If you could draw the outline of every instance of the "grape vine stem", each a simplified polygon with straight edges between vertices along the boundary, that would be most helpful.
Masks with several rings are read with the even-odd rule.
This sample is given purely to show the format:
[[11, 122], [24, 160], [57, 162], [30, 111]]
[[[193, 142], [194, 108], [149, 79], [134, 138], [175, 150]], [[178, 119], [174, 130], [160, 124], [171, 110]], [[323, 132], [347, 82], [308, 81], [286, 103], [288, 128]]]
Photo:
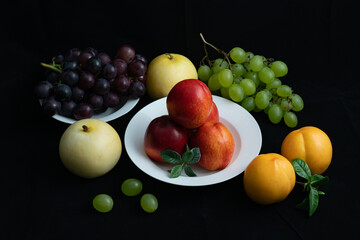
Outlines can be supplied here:
[[208, 52], [206, 46], [207, 45], [211, 47], [219, 53], [223, 55], [224, 55], [224, 57], [227, 61], [230, 67], [231, 67], [231, 62], [229, 58], [228, 59], [228, 54], [222, 50], [216, 47], [210, 43], [206, 41], [202, 33], [200, 33], [200, 36], [204, 44], [204, 50], [206, 55], [204, 57], [201, 61], [202, 62], [206, 59], [208, 60], [209, 66], [212, 66], [212, 64], [209, 58]]

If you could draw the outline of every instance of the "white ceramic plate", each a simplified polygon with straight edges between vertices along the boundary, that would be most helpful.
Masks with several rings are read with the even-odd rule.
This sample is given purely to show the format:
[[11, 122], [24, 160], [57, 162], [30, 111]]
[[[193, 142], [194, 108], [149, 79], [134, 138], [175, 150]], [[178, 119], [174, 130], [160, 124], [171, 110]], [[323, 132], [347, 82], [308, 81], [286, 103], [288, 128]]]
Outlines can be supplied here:
[[146, 106], [138, 112], [134, 116], [128, 125], [124, 135], [125, 148], [130, 158], [137, 167], [147, 174], [161, 181], [173, 184], [185, 186], [204, 186], [219, 183], [230, 179], [238, 175], [244, 171], [248, 165], [260, 152], [262, 141], [261, 131], [256, 121], [250, 113], [239, 105], [231, 101], [221, 97], [213, 96], [213, 99], [218, 108], [220, 120], [231, 132], [235, 141], [235, 148], [232, 160], [225, 169], [216, 171], [209, 171], [196, 165], [191, 165], [197, 176], [195, 177], [188, 177], [184, 172], [177, 178], [170, 178], [168, 170], [175, 166], [169, 163], [162, 163], [151, 160], [147, 155], [144, 149], [144, 136], [147, 127], [152, 120], [157, 117], [168, 114], [166, 106], [166, 97], [153, 102]]
[[[139, 98], [137, 99], [128, 99], [126, 103], [121, 107], [109, 108], [107, 108], [107, 110], [103, 112], [98, 114], [94, 114], [91, 118], [102, 120], [106, 122], [113, 120], [122, 116], [129, 112], [131, 109], [135, 107], [139, 100]], [[66, 123], [71, 124], [75, 122], [77, 120], [70, 118], [57, 114], [56, 114], [52, 116], [52, 117], [57, 120]], [[40, 103], [41, 105], [41, 100]]]

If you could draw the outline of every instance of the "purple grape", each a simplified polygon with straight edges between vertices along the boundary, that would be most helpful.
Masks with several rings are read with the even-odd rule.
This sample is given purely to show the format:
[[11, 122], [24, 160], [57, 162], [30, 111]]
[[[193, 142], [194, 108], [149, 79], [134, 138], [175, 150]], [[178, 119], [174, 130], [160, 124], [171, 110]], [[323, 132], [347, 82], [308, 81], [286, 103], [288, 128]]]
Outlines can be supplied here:
[[131, 83], [131, 80], [125, 75], [119, 75], [112, 81], [111, 85], [112, 89], [118, 93], [126, 93]]
[[69, 100], [71, 98], [72, 92], [70, 86], [69, 86], [65, 84], [59, 84], [54, 88], [54, 92], [53, 94], [56, 100], [61, 101]]
[[143, 76], [138, 76], [137, 79], [138, 80], [145, 84], [147, 79], [146, 75], [141, 75]]
[[118, 105], [120, 101], [120, 98], [118, 94], [114, 92], [109, 92], [108, 94], [104, 95], [104, 104], [109, 107], [114, 107]]
[[144, 95], [146, 91], [145, 86], [142, 82], [138, 81], [132, 81], [130, 86], [128, 90], [128, 94], [130, 98], [138, 98]]
[[85, 72], [82, 72], [79, 78], [78, 85], [80, 88], [85, 89], [83, 90], [89, 89], [95, 85], [95, 77], [92, 73], [84, 71]]
[[58, 81], [59, 75], [59, 73], [55, 71], [51, 71], [47, 74], [46, 78], [46, 82], [47, 81], [51, 83], [54, 83]]
[[107, 53], [102, 52], [98, 54], [97, 57], [100, 58], [101, 62], [101, 63], [104, 67], [104, 65], [111, 62], [111, 58], [110, 57]]
[[93, 107], [88, 103], [82, 102], [84, 103], [79, 103], [73, 110], [73, 115], [76, 120], [84, 119], [87, 118], [91, 118], [93, 116], [94, 112]]
[[54, 56], [54, 60], [55, 64], [62, 64], [63, 63], [65, 59], [63, 55], [61, 54], [57, 55], [55, 58]]
[[98, 52], [95, 48], [91, 47], [88, 47], [84, 50], [89, 52], [92, 53], [93, 56], [95, 56], [99, 53]]
[[101, 71], [102, 67], [101, 63], [101, 59], [97, 57], [94, 57], [90, 58], [87, 62], [86, 69], [90, 72], [96, 75], [97, 74]]
[[43, 99], [49, 97], [53, 88], [53, 86], [50, 82], [46, 81], [42, 81], [36, 85], [35, 88], [35, 92], [36, 96], [40, 99]]
[[88, 103], [92, 105], [95, 111], [96, 110], [101, 109], [103, 105], [104, 101], [103, 97], [99, 95], [95, 94], [91, 94], [88, 99]]
[[52, 116], [58, 112], [60, 111], [61, 107], [61, 103], [55, 99], [53, 98], [55, 97], [49, 97], [44, 100], [42, 104], [43, 111], [46, 115], [51, 116]]
[[107, 94], [110, 90], [110, 82], [103, 78], [98, 78], [100, 79], [97, 79], [93, 88], [93, 92], [99, 95], [103, 95]]
[[106, 63], [103, 68], [103, 76], [107, 79], [109, 80], [115, 78], [117, 74], [117, 70], [114, 65], [110, 63]]
[[66, 61], [67, 60], [77, 59], [79, 56], [81, 52], [82, 51], [77, 48], [73, 48], [69, 50], [65, 57]]
[[135, 57], [135, 51], [133, 47], [127, 44], [122, 44], [124, 45], [120, 46], [117, 52], [117, 58], [123, 59], [126, 63], [128, 63], [132, 62]]
[[63, 67], [63, 71], [70, 70], [76, 70], [78, 66], [79, 65], [77, 60], [76, 59], [72, 59], [72, 60], [65, 61]]
[[78, 105], [74, 102], [75, 101], [70, 100], [62, 102], [61, 107], [61, 112], [60, 110], [61, 115], [68, 117], [73, 117], [73, 112], [74, 108]]
[[113, 64], [117, 70], [117, 74], [126, 74], [127, 72], [127, 68], [128, 68], [127, 64], [124, 60], [120, 59], [115, 59], [113, 62]]
[[78, 58], [78, 61], [82, 68], [85, 69], [87, 65], [87, 63], [90, 58], [94, 57], [93, 53], [92, 53], [88, 51], [82, 51]]
[[77, 71], [71, 70], [66, 70], [68, 71], [64, 71], [61, 75], [60, 78], [62, 82], [70, 86], [73, 86], [77, 84], [79, 79], [79, 75], [78, 75]]
[[142, 76], [146, 73], [146, 67], [143, 61], [139, 60], [135, 60], [131, 62], [128, 67], [128, 71], [130, 75], [135, 77]]
[[143, 62], [146, 66], [147, 63], [147, 59], [145, 58], [146, 57], [140, 54], [136, 54], [134, 60], [139, 60], [143, 61]]
[[71, 99], [75, 102], [79, 102], [84, 98], [85, 92], [84, 90], [77, 86], [76, 86], [72, 88], [72, 95]]

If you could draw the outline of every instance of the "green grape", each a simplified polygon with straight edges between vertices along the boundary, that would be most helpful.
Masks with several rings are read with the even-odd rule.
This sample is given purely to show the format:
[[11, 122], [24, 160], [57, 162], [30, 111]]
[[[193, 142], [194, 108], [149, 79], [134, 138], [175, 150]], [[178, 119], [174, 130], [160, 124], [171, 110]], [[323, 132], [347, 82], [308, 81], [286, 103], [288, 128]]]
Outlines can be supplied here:
[[246, 79], [241, 80], [240, 85], [243, 89], [245, 94], [248, 95], [253, 95], [256, 91], [256, 85], [253, 80], [245, 78]]
[[208, 81], [208, 80], [212, 74], [211, 68], [207, 65], [203, 65], [198, 68], [198, 75], [199, 79], [205, 82]]
[[297, 126], [298, 122], [298, 120], [296, 114], [294, 112], [288, 111], [290, 112], [285, 112], [284, 117], [284, 121], [287, 126], [293, 128]]
[[252, 58], [253, 56], [254, 58], [254, 54], [251, 52], [246, 52], [246, 62], [249, 63]]
[[269, 120], [273, 123], [276, 124], [280, 122], [283, 116], [283, 111], [279, 105], [278, 104], [274, 104], [269, 108], [268, 113]]
[[282, 85], [278, 87], [277, 90], [277, 95], [281, 97], [287, 97], [291, 95], [292, 94], [292, 90], [289, 86], [285, 85]]
[[264, 113], [267, 114], [268, 114], [268, 112], [270, 108], [274, 103], [271, 101], [270, 101], [268, 106], [264, 109]]
[[97, 211], [105, 213], [105, 212], [109, 212], [113, 207], [113, 201], [112, 197], [106, 194], [97, 194], [99, 195], [95, 196], [92, 202], [93, 204], [93, 206]]
[[276, 61], [271, 64], [271, 69], [274, 71], [275, 77], [281, 77], [285, 76], [288, 72], [288, 68], [286, 64], [284, 62], [280, 61]]
[[244, 64], [243, 62], [244, 69], [245, 67], [246, 72], [252, 72], [252, 70], [251, 70], [249, 62], [245, 62]]
[[229, 88], [228, 92], [230, 99], [234, 101], [235, 102], [240, 102], [244, 99], [245, 95], [244, 90], [241, 86], [240, 84], [234, 84]]
[[218, 75], [218, 81], [222, 87], [230, 87], [232, 85], [233, 81], [233, 75], [230, 69], [224, 69], [220, 71]]
[[266, 89], [269, 89], [272, 94], [276, 94], [276, 91], [278, 87], [282, 85], [282, 84], [281, 80], [280, 80], [276, 78], [275, 77], [274, 81], [273, 81], [270, 83], [266, 84]]
[[220, 89], [221, 87], [221, 86], [218, 80], [218, 73], [215, 73], [211, 76], [210, 77], [208, 81], [208, 86], [211, 91], [215, 91]]
[[158, 207], [158, 202], [157, 198], [154, 195], [147, 193], [143, 195], [140, 200], [140, 204], [143, 210], [149, 213], [152, 213], [156, 211]]
[[221, 58], [217, 58], [214, 62], [213, 64], [212, 71], [213, 73], [217, 73], [224, 69], [230, 68], [229, 67], [229, 65], [227, 61]]
[[221, 96], [227, 99], [230, 99], [229, 92], [229, 88], [225, 88], [223, 86], [220, 90], [220, 92]]
[[257, 72], [259, 72], [264, 66], [264, 57], [259, 55], [256, 55], [250, 60], [249, 65], [252, 71]]
[[263, 90], [256, 93], [255, 98], [255, 103], [257, 107], [261, 109], [265, 109], [269, 104], [270, 100], [271, 99], [266, 91]]
[[296, 112], [300, 111], [304, 108], [304, 104], [303, 100], [300, 95], [296, 94], [294, 94], [290, 96], [290, 99], [293, 106], [292, 110]]
[[235, 76], [233, 82], [236, 83], [240, 83], [243, 78], [239, 76]]
[[259, 72], [259, 77], [261, 81], [267, 84], [270, 83], [275, 80], [275, 75], [272, 69], [268, 67], [263, 67]]
[[255, 102], [254, 97], [248, 96], [250, 97], [246, 97], [241, 103], [241, 106], [247, 110], [249, 112], [253, 111], [255, 107]]
[[234, 47], [230, 52], [230, 58], [236, 63], [242, 63], [246, 61], [246, 53], [242, 48], [238, 47]]
[[265, 89], [262, 90], [265, 91], [269, 97], [270, 99], [271, 101], [271, 99], [273, 96], [273, 95], [270, 90], [269, 90], [265, 88]]
[[260, 80], [259, 76], [257, 72], [254, 72], [250, 71], [252, 72], [247, 72], [244, 77], [245, 78], [247, 78], [253, 80], [256, 86], [257, 87], [258, 87], [261, 81]]
[[291, 102], [287, 101], [289, 100], [285, 98], [282, 98], [280, 104], [282, 110], [287, 111], [291, 110], [293, 106], [292, 106]]
[[236, 63], [234, 64], [232, 64], [230, 68], [235, 76], [239, 77], [240, 76], [244, 75], [246, 73], [246, 69], [245, 68], [242, 64]]
[[121, 187], [121, 191], [127, 196], [135, 196], [139, 194], [142, 190], [143, 186], [141, 181], [137, 179], [133, 178], [129, 178], [122, 183]]
[[252, 110], [255, 112], [261, 112], [263, 109], [258, 108], [255, 104], [255, 108]]

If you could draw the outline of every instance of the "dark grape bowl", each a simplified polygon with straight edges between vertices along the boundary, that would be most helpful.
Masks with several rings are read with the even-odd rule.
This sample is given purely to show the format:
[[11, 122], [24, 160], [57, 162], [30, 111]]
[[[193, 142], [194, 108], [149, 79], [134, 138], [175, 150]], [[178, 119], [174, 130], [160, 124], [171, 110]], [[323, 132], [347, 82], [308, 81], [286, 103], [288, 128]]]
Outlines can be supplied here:
[[[94, 113], [91, 118], [93, 118], [101, 120], [106, 122], [114, 120], [126, 114], [134, 108], [140, 99], [139, 98], [135, 99], [128, 98], [126, 101], [123, 105], [120, 105], [116, 107], [109, 107], [104, 111], [100, 113]], [[66, 123], [71, 124], [77, 121], [76, 119], [64, 116], [57, 113], [51, 116], [53, 117], [53, 118], [59, 121]], [[40, 104], [42, 105], [42, 100], [40, 100]]]

